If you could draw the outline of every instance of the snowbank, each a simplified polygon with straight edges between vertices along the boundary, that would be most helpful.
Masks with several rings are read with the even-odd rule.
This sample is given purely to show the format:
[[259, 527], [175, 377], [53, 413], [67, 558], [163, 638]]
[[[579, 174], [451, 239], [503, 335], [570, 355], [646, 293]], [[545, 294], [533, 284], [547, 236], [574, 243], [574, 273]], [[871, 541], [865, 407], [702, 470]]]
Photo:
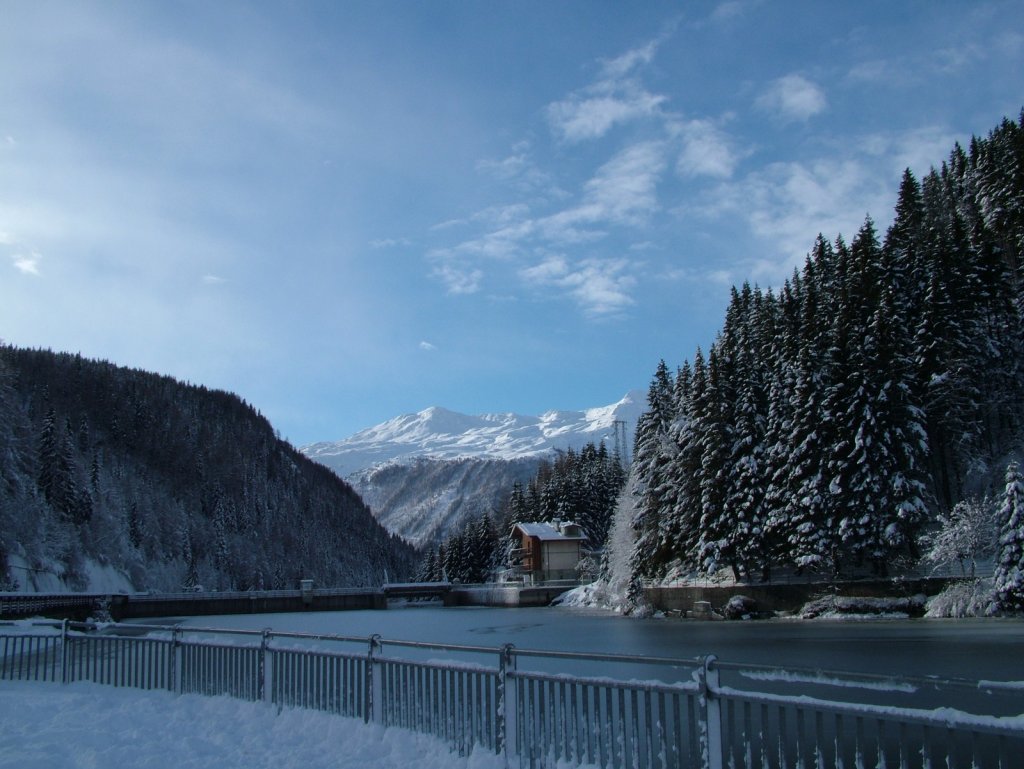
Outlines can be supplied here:
[[578, 608], [609, 608], [611, 597], [608, 593], [607, 583], [603, 581], [598, 581], [593, 583], [582, 585], [561, 594], [552, 601], [550, 605]]
[[405, 731], [364, 724], [358, 720], [312, 711], [287, 709], [278, 714], [274, 707], [227, 698], [138, 691], [81, 683], [67, 686], [5, 681], [0, 689], [0, 769], [72, 769], [90, 767], [154, 767], [238, 769], [409, 769], [504, 769], [502, 758], [481, 750], [467, 757], [455, 756], [441, 740]]
[[902, 618], [923, 616], [927, 597], [921, 594], [905, 598], [890, 598], [839, 596], [829, 596], [809, 602], [800, 610], [799, 615], [802, 619], [838, 619]]

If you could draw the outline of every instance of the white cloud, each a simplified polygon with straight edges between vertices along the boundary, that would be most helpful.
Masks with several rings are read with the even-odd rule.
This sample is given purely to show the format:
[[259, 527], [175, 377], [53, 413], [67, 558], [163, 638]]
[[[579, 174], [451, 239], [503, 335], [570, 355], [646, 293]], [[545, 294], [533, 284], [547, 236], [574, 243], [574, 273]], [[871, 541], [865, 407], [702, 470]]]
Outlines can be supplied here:
[[432, 231], [439, 231], [465, 225], [468, 221], [465, 219], [460, 219], [456, 218], [443, 221], [433, 225], [429, 229]]
[[874, 83], [881, 83], [888, 84], [897, 79], [905, 81], [906, 77], [900, 69], [893, 66], [890, 62], [883, 60], [871, 60], [862, 62], [851, 68], [847, 75], [848, 79], [855, 82]]
[[626, 53], [603, 64], [600, 78], [590, 85], [571, 94], [563, 100], [548, 105], [547, 116], [553, 131], [566, 141], [575, 142], [603, 137], [616, 125], [661, 114], [661, 106], [666, 100], [665, 96], [648, 92], [632, 75], [633, 71], [652, 60], [657, 48], [656, 41]]
[[734, 278], [732, 272], [728, 270], [712, 270], [706, 274], [706, 278], [710, 281], [725, 286], [730, 286], [735, 284]]
[[[432, 274], [445, 284], [450, 294], [466, 294], [478, 291], [483, 277], [483, 271], [467, 266], [477, 259], [508, 261], [522, 260], [537, 249], [595, 242], [606, 237], [610, 226], [643, 227], [659, 208], [657, 184], [666, 166], [667, 142], [651, 141], [628, 146], [599, 168], [583, 186], [578, 204], [539, 218], [529, 218], [530, 208], [525, 203], [490, 207], [473, 215], [469, 221], [487, 224], [491, 230], [453, 246], [433, 249], [427, 256], [437, 264]], [[593, 262], [584, 270], [572, 270], [556, 260], [547, 260], [542, 265], [528, 268], [520, 274], [533, 283], [543, 278], [553, 285], [556, 275], [550, 271], [565, 268], [569, 274], [561, 276], [559, 286], [572, 289], [571, 293], [590, 314], [606, 314], [609, 308], [623, 306], [624, 289], [632, 279], [612, 274], [608, 262], [598, 269]]]
[[419, 348], [424, 351], [429, 352], [435, 351], [437, 349], [436, 345], [424, 340], [419, 342]]
[[39, 267], [39, 263], [42, 257], [38, 252], [32, 252], [28, 255], [22, 254], [16, 254], [12, 256], [13, 266], [23, 274], [40, 275]]
[[711, 15], [712, 21], [723, 22], [742, 16], [752, 4], [738, 0], [728, 0], [719, 4], [715, 9]]
[[371, 240], [369, 243], [370, 247], [374, 249], [385, 249], [397, 247], [406, 247], [411, 245], [411, 241], [407, 238], [383, 238]]
[[698, 212], [714, 217], [729, 216], [745, 220], [752, 233], [763, 241], [766, 247], [760, 260], [745, 267], [744, 272], [756, 280], [775, 282], [787, 277], [792, 268], [799, 265], [812, 246], [817, 232], [830, 240], [841, 233], [848, 241], [863, 224], [865, 215], [871, 213], [877, 222], [883, 221], [893, 203], [890, 176], [886, 173], [888, 161], [855, 158], [833, 159], [829, 158], [803, 162], [776, 163], [736, 181], [721, 184], [709, 198], [709, 204]]
[[546, 236], [554, 240], [576, 242], [599, 237], [604, 233], [580, 230], [579, 225], [603, 225], [614, 224], [630, 226], [642, 226], [659, 207], [656, 190], [657, 183], [664, 169], [666, 145], [662, 142], [644, 142], [627, 147], [602, 166], [584, 186], [583, 199], [579, 205], [544, 218], [538, 223]]
[[450, 249], [437, 249], [431, 252], [429, 256], [444, 258], [454, 256], [472, 256], [500, 260], [510, 259], [518, 254], [523, 241], [533, 234], [536, 224], [530, 219], [510, 224], [476, 238], [467, 240]]
[[648, 64], [652, 61], [660, 41], [654, 40], [638, 48], [630, 50], [619, 56], [604, 62], [602, 69], [603, 74], [606, 80], [613, 80], [625, 77], [635, 69]]
[[626, 148], [601, 167], [585, 186], [584, 205], [595, 207], [595, 217], [620, 224], [639, 225], [645, 223], [648, 216], [658, 209], [656, 186], [665, 166], [665, 145], [661, 142], [644, 142]]
[[531, 267], [521, 270], [521, 275], [527, 282], [545, 284], [554, 282], [564, 277], [568, 272], [568, 263], [564, 256], [551, 256], [544, 261]]
[[790, 74], [773, 81], [755, 102], [758, 107], [776, 114], [783, 119], [804, 121], [826, 109], [826, 99], [823, 89], [800, 74]]
[[677, 172], [684, 176], [708, 176], [718, 178], [731, 178], [739, 159], [725, 134], [711, 120], [692, 120], [679, 126], [683, 146], [678, 159]]
[[456, 295], [466, 295], [476, 293], [480, 288], [480, 284], [483, 278], [483, 272], [476, 268], [459, 265], [449, 262], [445, 262], [433, 268], [432, 275], [444, 283], [449, 294]]
[[506, 227], [516, 223], [524, 222], [530, 209], [527, 204], [520, 203], [496, 206], [492, 206], [481, 210], [472, 215], [471, 220], [484, 223], [489, 226]]
[[583, 98], [576, 96], [549, 106], [548, 117], [556, 131], [567, 141], [578, 141], [603, 137], [614, 125], [654, 115], [666, 98], [642, 91], [619, 95], [606, 95]]
[[564, 197], [565, 193], [553, 184], [551, 176], [537, 166], [530, 154], [531, 144], [525, 140], [515, 144], [510, 155], [498, 160], [486, 159], [478, 161], [476, 167], [477, 171], [505, 184], [522, 193], [552, 198]]
[[227, 281], [225, 279], [219, 276], [211, 274], [206, 274], [201, 279], [202, 283], [206, 285], [220, 285], [225, 283]]
[[939, 165], [948, 155], [955, 142], [964, 138], [942, 126], [923, 126], [903, 132], [888, 134], [872, 134], [861, 139], [856, 144], [865, 154], [876, 157], [887, 165], [885, 170], [895, 176], [901, 174], [904, 169], [909, 167], [920, 179], [931, 167]]
[[538, 264], [520, 271], [520, 275], [526, 282], [539, 287], [552, 287], [563, 291], [573, 298], [589, 317], [606, 317], [619, 313], [635, 302], [628, 291], [634, 287], [636, 282], [632, 275], [624, 274], [631, 264], [625, 259], [604, 260], [594, 259], [585, 259], [572, 266], [563, 255], [550, 256]]
[[477, 162], [477, 170], [488, 173], [501, 180], [510, 180], [520, 175], [529, 165], [529, 161], [524, 151], [498, 160], [482, 160]]

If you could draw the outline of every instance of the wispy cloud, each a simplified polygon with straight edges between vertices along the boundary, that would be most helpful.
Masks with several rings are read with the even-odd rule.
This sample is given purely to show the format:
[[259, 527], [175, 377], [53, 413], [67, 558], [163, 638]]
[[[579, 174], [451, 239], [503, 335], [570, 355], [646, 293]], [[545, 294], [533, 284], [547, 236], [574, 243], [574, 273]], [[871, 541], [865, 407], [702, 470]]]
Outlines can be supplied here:
[[376, 250], [381, 249], [386, 249], [398, 247], [407, 247], [413, 244], [409, 238], [381, 238], [372, 240], [369, 243], [370, 247]]
[[627, 271], [631, 264], [626, 259], [601, 260], [597, 259], [585, 259], [574, 265], [567, 258], [557, 254], [521, 271], [521, 277], [528, 283], [540, 288], [553, 287], [568, 293], [589, 317], [606, 317], [620, 313], [634, 303], [630, 291], [635, 285], [635, 280]]
[[615, 125], [653, 114], [664, 100], [664, 97], [631, 89], [629, 93], [613, 94], [601, 94], [583, 98], [575, 96], [565, 101], [555, 103], [549, 107], [548, 114], [553, 127], [567, 141], [579, 141], [602, 137]]
[[678, 158], [677, 171], [684, 176], [708, 176], [718, 178], [728, 178], [732, 175], [740, 158], [725, 133], [712, 120], [692, 120], [679, 125], [678, 130], [683, 144]]
[[799, 74], [790, 74], [771, 82], [766, 89], [756, 100], [756, 106], [770, 112], [785, 120], [805, 121], [824, 110], [827, 105], [825, 93], [818, 85]]
[[666, 166], [666, 146], [664, 142], [654, 141], [635, 144], [622, 150], [601, 167], [584, 185], [582, 198], [579, 204], [541, 219], [538, 223], [539, 228], [549, 240], [560, 243], [583, 242], [601, 237], [605, 233], [599, 228], [614, 225], [636, 227], [646, 224], [651, 214], [658, 210], [657, 184]]
[[[644, 226], [659, 208], [657, 185], [666, 168], [668, 145], [662, 141], [646, 141], [627, 146], [605, 163], [583, 184], [576, 204], [537, 218], [531, 218], [529, 206], [522, 204], [489, 207], [473, 215], [469, 221], [489, 225], [482, 234], [453, 246], [434, 249], [427, 256], [436, 263], [431, 274], [445, 285], [449, 294], [469, 294], [479, 291], [485, 274], [481, 260], [524, 262], [537, 252], [546, 253], [553, 249], [594, 243], [606, 237], [611, 227], [635, 228]], [[588, 254], [574, 261], [563, 254], [519, 270], [519, 277], [530, 284], [560, 289], [578, 303], [590, 316], [607, 315], [631, 303], [629, 292], [636, 280], [625, 273], [629, 264], [626, 260], [601, 261]]]
[[427, 352], [431, 352], [437, 349], [436, 345], [428, 341], [424, 340], [419, 342], [419, 349]]
[[707, 199], [707, 206], [694, 210], [715, 218], [730, 217], [746, 223], [752, 233], [773, 249], [763, 251], [757, 260], [744, 265], [743, 271], [754, 279], [772, 283], [787, 277], [793, 267], [800, 264], [812, 245], [815, 234], [820, 233], [831, 239], [840, 234], [850, 238], [863, 222], [864, 216], [872, 212], [878, 218], [892, 206], [891, 178], [873, 162], [866, 162], [863, 157], [822, 158], [805, 162], [774, 163], [735, 181], [722, 183]]
[[11, 257], [15, 268], [24, 274], [40, 276], [39, 263], [43, 256], [37, 252], [32, 252], [28, 254], [16, 254]]
[[204, 285], [208, 285], [212, 286], [219, 285], [226, 283], [225, 279], [219, 276], [211, 274], [207, 274], [202, 277], [201, 281]]
[[[435, 232], [461, 225], [479, 231], [455, 244], [431, 249], [426, 256], [434, 263], [432, 275], [444, 284], [449, 294], [470, 294], [480, 290], [486, 272], [497, 271], [496, 261], [512, 265], [520, 280], [532, 287], [541, 286], [571, 299], [591, 317], [613, 315], [633, 302], [630, 292], [637, 285], [628, 260], [603, 257], [597, 245], [616, 230], [644, 227], [661, 208], [657, 187], [680, 144], [673, 127], [679, 118], [661, 110], [668, 97], [646, 90], [639, 75], [652, 62], [661, 40], [655, 40], [601, 63], [594, 82], [549, 105], [545, 115], [556, 139], [573, 142], [603, 137], [619, 124], [655, 117], [654, 127], [663, 138], [637, 140], [619, 147], [571, 194], [555, 186], [550, 177], [533, 162], [531, 142], [518, 142], [504, 159], [479, 161], [476, 169], [504, 183], [524, 200], [484, 208], [469, 217], [452, 220], [434, 228]], [[717, 169], [705, 164], [703, 173], [720, 174], [731, 161], [724, 136], [705, 129], [703, 141], [718, 140]], [[536, 258], [557, 251], [560, 256]], [[693, 142], [702, 138], [691, 132]]]
[[727, 0], [718, 4], [711, 15], [711, 20], [715, 22], [724, 22], [736, 19], [744, 15], [750, 7], [758, 4], [756, 1], [752, 2], [749, 0]]
[[464, 295], [473, 294], [479, 291], [484, 272], [478, 268], [454, 263], [449, 260], [435, 266], [432, 272], [433, 277], [441, 281], [446, 287], [448, 293], [454, 295]]
[[599, 78], [591, 84], [548, 106], [547, 115], [549, 123], [555, 134], [565, 141], [574, 142], [599, 138], [607, 134], [614, 126], [657, 115], [667, 97], [649, 92], [633, 74], [638, 67], [650, 63], [657, 49], [657, 40], [628, 52], [603, 64]]
[[477, 170], [522, 192], [557, 197], [563, 193], [555, 187], [549, 174], [539, 168], [532, 157], [530, 142], [523, 141], [516, 143], [510, 154], [500, 159], [484, 159], [477, 162]]

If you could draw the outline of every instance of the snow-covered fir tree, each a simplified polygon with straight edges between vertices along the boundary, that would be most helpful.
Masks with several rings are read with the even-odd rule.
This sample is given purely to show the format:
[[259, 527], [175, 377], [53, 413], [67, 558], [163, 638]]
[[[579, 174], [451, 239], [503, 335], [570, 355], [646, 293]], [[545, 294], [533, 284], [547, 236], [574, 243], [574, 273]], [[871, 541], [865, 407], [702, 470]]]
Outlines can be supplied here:
[[1024, 481], [1021, 477], [1017, 463], [1013, 461], [1007, 468], [1005, 479], [1005, 486], [998, 515], [999, 524], [999, 541], [994, 579], [995, 593], [998, 607], [1005, 611], [1024, 611]]

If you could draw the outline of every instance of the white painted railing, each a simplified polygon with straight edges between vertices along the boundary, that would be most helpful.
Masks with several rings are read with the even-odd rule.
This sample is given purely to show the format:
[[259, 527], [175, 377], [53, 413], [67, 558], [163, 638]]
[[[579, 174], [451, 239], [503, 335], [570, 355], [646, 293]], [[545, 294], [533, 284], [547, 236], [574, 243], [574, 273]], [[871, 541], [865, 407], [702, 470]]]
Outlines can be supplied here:
[[[328, 635], [121, 625], [80, 632], [66, 622], [45, 632], [0, 629], [0, 679], [57, 682], [91, 681], [116, 686], [229, 696], [287, 707], [315, 709], [439, 736], [463, 755], [475, 749], [504, 754], [509, 764], [528, 768], [588, 764], [615, 769], [850, 767], [1013, 769], [1024, 766], [1024, 721], [1020, 683], [901, 678], [780, 669], [718, 662], [713, 656], [692, 660], [518, 650], [509, 644], [499, 649]], [[619, 671], [653, 665], [676, 682], [629, 679]], [[973, 695], [988, 711], [982, 716], [962, 711]], [[914, 705], [913, 696], [927, 690], [932, 706]], [[616, 673], [616, 678], [588, 675], [597, 667]]]

